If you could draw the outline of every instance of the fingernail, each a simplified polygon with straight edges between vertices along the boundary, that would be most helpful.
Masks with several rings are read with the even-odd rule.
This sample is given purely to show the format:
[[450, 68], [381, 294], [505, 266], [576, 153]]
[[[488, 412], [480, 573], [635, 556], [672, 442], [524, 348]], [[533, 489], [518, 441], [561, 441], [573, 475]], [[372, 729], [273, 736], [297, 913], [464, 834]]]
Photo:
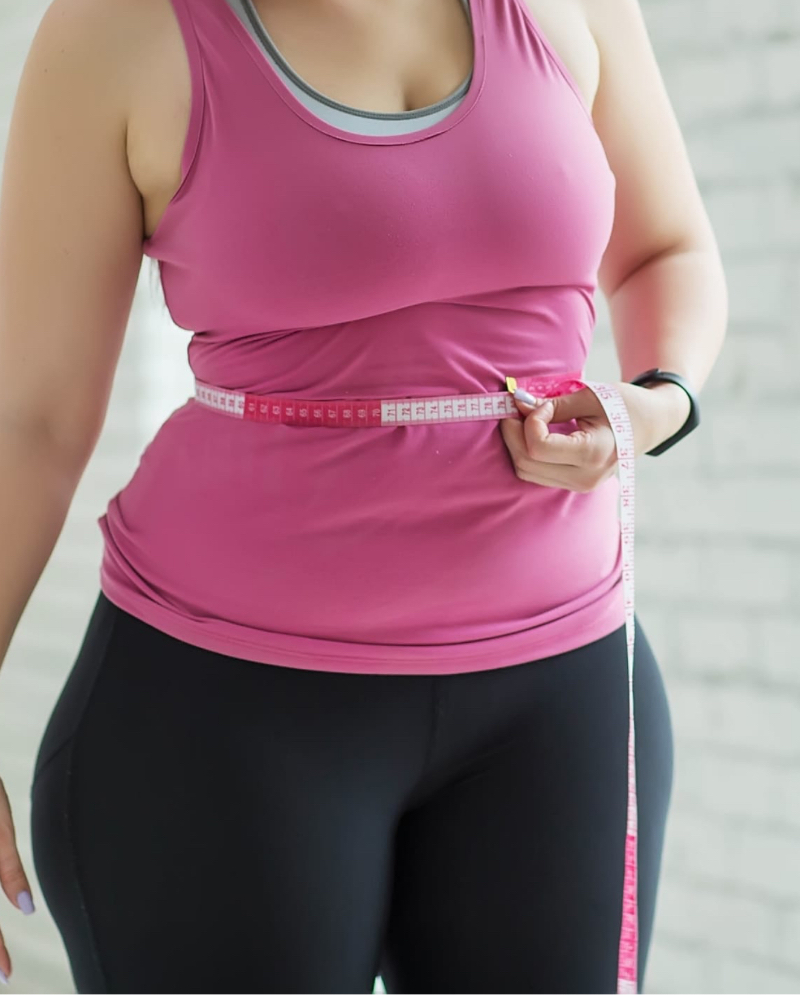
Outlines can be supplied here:
[[8, 978], [3, 970], [0, 967], [0, 980], [3, 984], [8, 985]]
[[17, 903], [20, 910], [26, 915], [32, 914], [35, 910], [31, 894], [27, 890], [20, 892], [17, 896]]
[[518, 387], [514, 392], [514, 397], [519, 400], [531, 406], [534, 406], [538, 403], [536, 398], [528, 392], [522, 388]]

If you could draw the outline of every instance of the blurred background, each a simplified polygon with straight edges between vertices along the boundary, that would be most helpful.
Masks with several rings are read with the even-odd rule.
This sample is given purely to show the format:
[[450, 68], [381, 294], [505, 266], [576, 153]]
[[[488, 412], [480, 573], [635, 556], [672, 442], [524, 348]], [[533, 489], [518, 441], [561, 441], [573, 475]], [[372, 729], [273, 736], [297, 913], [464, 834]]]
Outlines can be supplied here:
[[[731, 298], [731, 322], [722, 354], [702, 394], [702, 426], [661, 458], [637, 462], [636, 609], [665, 673], [676, 738], [676, 776], [646, 993], [799, 993], [800, 989], [800, 272], [800, 0], [640, 0], [725, 259]], [[185, 353], [190, 334], [172, 325], [151, 272], [144, 265], [105, 427], [58, 543], [17, 630], [0, 678], [0, 769], [14, 808], [23, 856], [33, 874], [28, 828], [30, 779], [39, 737], [82, 639], [98, 589], [101, 537], [96, 521], [109, 500], [131, 477], [142, 450], [163, 420], [193, 391]], [[68, 993], [74, 991], [58, 934], [35, 886], [37, 913], [28, 919], [0, 900], [0, 918], [14, 962], [11, 993]], [[21, 66], [48, 0], [0, 0], [0, 162]], [[619, 373], [604, 304], [600, 299], [600, 320], [586, 376], [615, 381]]]

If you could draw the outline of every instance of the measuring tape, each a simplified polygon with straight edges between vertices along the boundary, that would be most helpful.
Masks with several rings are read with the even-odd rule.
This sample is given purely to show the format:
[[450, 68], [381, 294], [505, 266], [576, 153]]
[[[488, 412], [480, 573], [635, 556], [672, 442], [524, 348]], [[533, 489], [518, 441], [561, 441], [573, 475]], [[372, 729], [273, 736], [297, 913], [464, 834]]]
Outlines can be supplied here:
[[517, 407], [511, 395], [518, 385], [537, 397], [550, 397], [589, 388], [596, 394], [609, 421], [615, 440], [619, 477], [620, 527], [627, 654], [629, 725], [627, 765], [627, 813], [621, 923], [617, 976], [617, 993], [637, 993], [638, 925], [637, 879], [638, 817], [635, 766], [635, 735], [633, 690], [634, 638], [634, 437], [627, 409], [618, 388], [606, 383], [581, 380], [581, 371], [572, 371], [558, 376], [506, 377], [506, 392], [450, 395], [419, 398], [319, 400], [276, 397], [226, 390], [199, 380], [195, 380], [195, 397], [201, 404], [238, 419], [275, 424], [358, 428], [447, 423], [515, 417], [521, 420], [526, 417]]

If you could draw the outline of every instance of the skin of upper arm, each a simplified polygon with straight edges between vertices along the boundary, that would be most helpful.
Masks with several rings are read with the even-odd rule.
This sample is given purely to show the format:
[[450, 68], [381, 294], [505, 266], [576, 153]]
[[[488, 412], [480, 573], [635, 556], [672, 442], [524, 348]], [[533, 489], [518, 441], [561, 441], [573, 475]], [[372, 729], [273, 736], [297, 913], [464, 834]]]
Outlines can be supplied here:
[[599, 286], [607, 298], [640, 266], [653, 257], [684, 247], [716, 249], [716, 242], [696, 182], [680, 127], [658, 66], [638, 0], [583, 0], [587, 23], [595, 39], [600, 57], [600, 78], [593, 108], [594, 123], [617, 182], [613, 231], [598, 272]]
[[84, 464], [96, 444], [104, 419], [142, 262], [142, 200], [129, 174], [126, 152], [127, 99], [130, 58], [125, 56], [124, 31], [127, 2], [99, 0], [53, 0], [41, 20], [25, 61], [12, 112], [0, 193], [0, 423], [23, 428], [59, 445], [65, 456]]

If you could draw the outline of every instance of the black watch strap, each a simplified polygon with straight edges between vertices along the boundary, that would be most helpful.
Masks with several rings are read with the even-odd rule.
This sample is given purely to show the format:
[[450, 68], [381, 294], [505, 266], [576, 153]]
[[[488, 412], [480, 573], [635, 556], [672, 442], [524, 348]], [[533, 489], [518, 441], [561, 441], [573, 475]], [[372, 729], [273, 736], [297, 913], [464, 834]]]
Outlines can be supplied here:
[[696, 396], [687, 380], [679, 374], [662, 370], [658, 368], [653, 368], [628, 381], [632, 384], [642, 386], [648, 383], [663, 381], [673, 382], [682, 388], [688, 395], [690, 402], [690, 412], [682, 427], [674, 434], [654, 448], [646, 452], [646, 455], [657, 456], [670, 448], [696, 428], [700, 422], [699, 407]]

